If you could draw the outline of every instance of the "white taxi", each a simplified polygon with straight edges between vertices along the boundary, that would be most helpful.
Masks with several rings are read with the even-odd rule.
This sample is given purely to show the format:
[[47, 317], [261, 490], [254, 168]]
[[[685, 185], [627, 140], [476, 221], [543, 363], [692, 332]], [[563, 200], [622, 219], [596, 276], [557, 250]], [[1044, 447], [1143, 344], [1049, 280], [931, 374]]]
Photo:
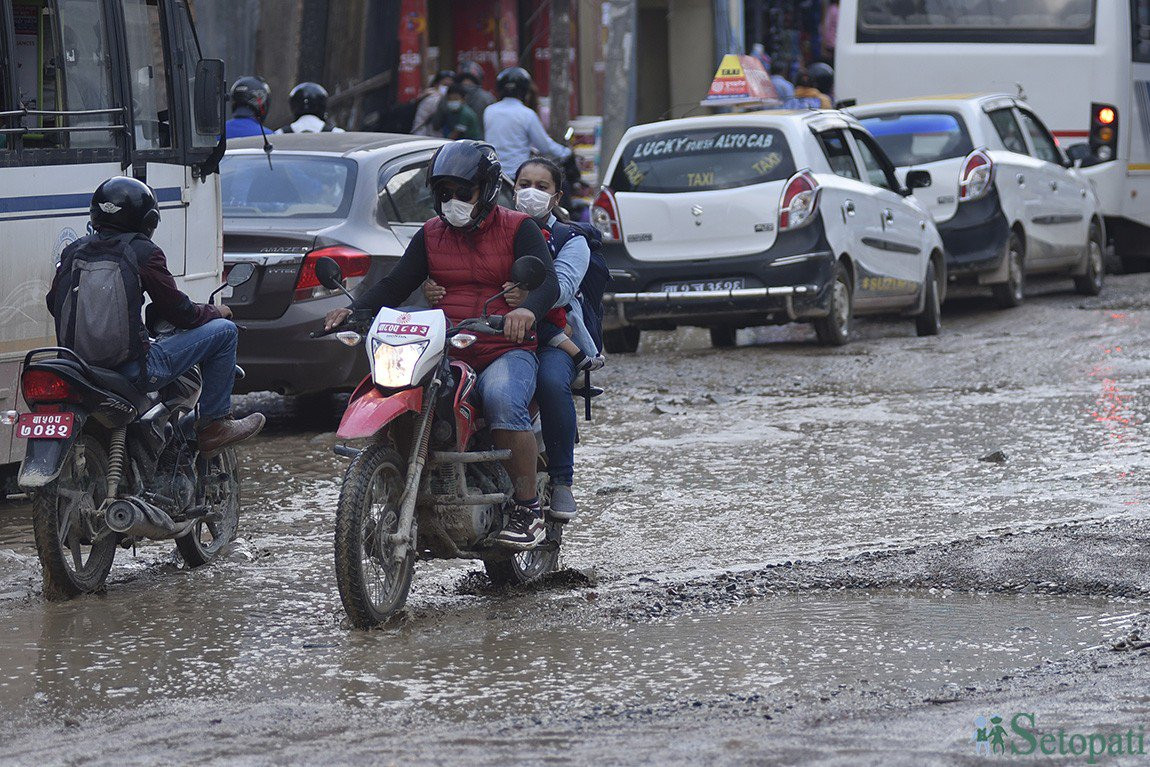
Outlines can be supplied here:
[[946, 246], [948, 271], [953, 284], [990, 286], [997, 303], [1006, 309], [1022, 303], [1026, 274], [1065, 274], [1071, 277], [1079, 294], [1098, 295], [1103, 285], [1105, 232], [1099, 201], [1091, 184], [1078, 171], [1077, 163], [1069, 161], [1038, 115], [1023, 100], [1007, 95], [926, 98], [875, 103], [848, 109], [873, 135], [897, 167], [900, 178], [916, 170], [929, 170], [933, 184], [915, 189], [915, 196], [931, 211]]
[[[947, 284], [943, 245], [929, 212], [896, 177], [894, 168], [877, 143], [855, 119], [838, 111], [772, 111], [678, 119], [628, 129], [606, 169], [607, 182], [592, 208], [592, 221], [602, 234], [612, 279], [605, 296], [604, 332], [608, 352], [636, 351], [642, 330], [690, 326], [709, 327], [713, 346], [733, 346], [738, 327], [811, 321], [821, 344], [836, 345], [847, 343], [855, 315], [887, 313], [913, 317], [919, 335], [934, 335], [940, 331], [939, 307]], [[910, 174], [908, 185], [930, 185], [929, 172]]]

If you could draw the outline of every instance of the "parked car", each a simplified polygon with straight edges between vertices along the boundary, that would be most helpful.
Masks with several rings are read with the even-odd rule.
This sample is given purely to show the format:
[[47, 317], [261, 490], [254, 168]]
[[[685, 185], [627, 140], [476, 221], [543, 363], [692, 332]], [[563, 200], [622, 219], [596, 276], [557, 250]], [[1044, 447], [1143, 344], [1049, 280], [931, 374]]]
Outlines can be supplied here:
[[900, 100], [850, 108], [896, 165], [900, 179], [915, 169], [930, 171], [932, 184], [915, 189], [915, 195], [932, 213], [946, 248], [951, 283], [989, 286], [1000, 307], [1014, 307], [1023, 301], [1026, 274], [1063, 273], [1072, 277], [1078, 293], [1098, 295], [1103, 285], [1105, 231], [1099, 200], [1092, 186], [1079, 172], [1077, 164], [1067, 159], [1046, 125], [1026, 103], [1007, 94]]
[[253, 263], [256, 275], [224, 300], [244, 329], [239, 338], [238, 359], [247, 376], [237, 383], [237, 392], [269, 390], [292, 395], [353, 388], [368, 370], [362, 349], [347, 347], [332, 337], [313, 339], [308, 334], [321, 327], [322, 318], [330, 309], [347, 305], [346, 297], [321, 287], [314, 268], [319, 256], [333, 257], [340, 265], [353, 295], [387, 274], [417, 230], [435, 214], [425, 172], [433, 151], [444, 141], [413, 136], [366, 133], [277, 134], [269, 159], [259, 138], [232, 140], [221, 165], [221, 195], [223, 212], [225, 270], [238, 263]]
[[[927, 210], [895, 179], [894, 168], [877, 143], [853, 117], [835, 111], [784, 111], [678, 119], [628, 129], [607, 167], [606, 184], [592, 209], [592, 220], [602, 233], [613, 280], [605, 297], [605, 339], [609, 352], [635, 351], [642, 331], [688, 325], [709, 328], [713, 346], [732, 346], [737, 328], [799, 321], [812, 322], [820, 343], [837, 346], [847, 342], [855, 315], [892, 312], [914, 318], [919, 335], [934, 335], [940, 330], [939, 307], [947, 284], [942, 242]], [[929, 172], [911, 174], [910, 185], [929, 185]]]

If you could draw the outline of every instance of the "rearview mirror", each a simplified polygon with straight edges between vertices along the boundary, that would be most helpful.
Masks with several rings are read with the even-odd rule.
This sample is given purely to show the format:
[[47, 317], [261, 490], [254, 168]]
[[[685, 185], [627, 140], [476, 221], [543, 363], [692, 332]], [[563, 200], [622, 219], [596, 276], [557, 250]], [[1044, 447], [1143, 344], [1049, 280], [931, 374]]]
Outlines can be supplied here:
[[343, 279], [342, 271], [338, 263], [333, 259], [327, 256], [318, 257], [315, 267], [316, 276], [322, 285], [330, 290], [341, 290], [343, 285]]
[[923, 170], [912, 170], [907, 173], [906, 180], [906, 187], [912, 190], [917, 189], [927, 188], [932, 185], [932, 178], [930, 172]]
[[511, 279], [520, 287], [529, 291], [536, 289], [543, 283], [547, 275], [546, 265], [539, 259], [532, 256], [526, 256], [515, 260], [511, 270]]
[[255, 271], [254, 265], [250, 263], [244, 262], [236, 264], [230, 268], [226, 280], [227, 286], [234, 288], [239, 286], [245, 283], [251, 279]]
[[195, 129], [196, 133], [206, 136], [217, 136], [223, 133], [226, 114], [226, 89], [224, 61], [216, 59], [202, 59], [197, 64], [195, 74], [195, 85], [193, 99]]

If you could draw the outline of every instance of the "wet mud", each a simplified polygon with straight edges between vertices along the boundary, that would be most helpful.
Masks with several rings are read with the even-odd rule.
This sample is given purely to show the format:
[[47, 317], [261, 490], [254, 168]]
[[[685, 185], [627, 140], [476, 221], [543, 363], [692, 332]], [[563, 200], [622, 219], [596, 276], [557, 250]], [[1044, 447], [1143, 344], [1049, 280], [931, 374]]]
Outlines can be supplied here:
[[270, 428], [244, 451], [241, 537], [213, 567], [188, 572], [167, 544], [150, 544], [119, 554], [106, 593], [60, 605], [42, 600], [28, 505], [18, 497], [0, 506], [0, 763], [454, 763], [787, 764], [974, 764], [969, 723], [995, 706], [1024, 706], [1082, 725], [1144, 721], [1148, 614], [1150, 589], [1146, 413], [1150, 379], [1149, 276], [1113, 278], [1101, 297], [1084, 300], [1055, 283], [1012, 312], [995, 311], [981, 298], [948, 305], [942, 337], [919, 340], [909, 321], [860, 321], [857, 340], [843, 349], [820, 349], [804, 327], [740, 330], [738, 348], [713, 351], [699, 330], [647, 334], [637, 355], [615, 357], [597, 382], [607, 388], [591, 424], [582, 423], [576, 482], [581, 514], [565, 535], [561, 571], [533, 588], [492, 588], [473, 562], [418, 564], [408, 609], [391, 627], [367, 633], [348, 630], [335, 589], [331, 539], [341, 471], [331, 403], [257, 395], [237, 399], [238, 409], [267, 412]]

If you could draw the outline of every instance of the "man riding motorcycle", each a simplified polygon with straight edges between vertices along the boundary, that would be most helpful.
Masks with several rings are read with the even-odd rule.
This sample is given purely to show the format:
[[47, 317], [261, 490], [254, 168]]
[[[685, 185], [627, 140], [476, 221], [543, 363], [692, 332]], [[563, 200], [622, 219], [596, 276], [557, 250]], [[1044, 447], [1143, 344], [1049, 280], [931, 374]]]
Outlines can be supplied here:
[[383, 306], [397, 306], [430, 277], [446, 291], [439, 305], [452, 323], [483, 315], [484, 303], [510, 281], [513, 262], [532, 255], [546, 264], [547, 274], [542, 286], [530, 292], [520, 307], [514, 310], [500, 297], [490, 304], [491, 313], [505, 315], [503, 336], [482, 335], [472, 347], [455, 353], [479, 371], [478, 390], [495, 446], [512, 451], [505, 466], [515, 486], [504, 530], [495, 537], [503, 546], [526, 551], [545, 540], [545, 527], [536, 485], [537, 448], [529, 407], [534, 394], [538, 365], [533, 324], [550, 310], [558, 295], [558, 284], [547, 244], [539, 227], [528, 215], [496, 206], [501, 170], [494, 148], [479, 141], [455, 141], [440, 148], [431, 161], [429, 177], [438, 217], [424, 224], [390, 273], [358, 298], [350, 309], [336, 309], [326, 315], [325, 326], [329, 331], [352, 316], [370, 318]]

